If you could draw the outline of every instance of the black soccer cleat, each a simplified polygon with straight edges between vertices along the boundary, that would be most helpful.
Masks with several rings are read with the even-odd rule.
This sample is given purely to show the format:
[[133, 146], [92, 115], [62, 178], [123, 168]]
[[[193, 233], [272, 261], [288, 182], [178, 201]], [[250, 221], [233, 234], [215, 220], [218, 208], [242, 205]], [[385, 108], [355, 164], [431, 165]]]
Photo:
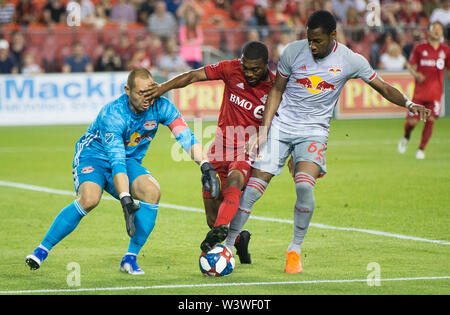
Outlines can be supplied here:
[[226, 238], [228, 234], [228, 226], [226, 225], [219, 225], [221, 226], [213, 227], [207, 234], [205, 240], [201, 243], [200, 247], [202, 251], [202, 252], [206, 253], [213, 249], [215, 245], [216, 245], [223, 242]]
[[248, 247], [251, 236], [251, 235], [248, 230], [243, 230], [242, 232], [241, 230], [239, 241], [234, 245], [236, 249], [236, 253], [239, 257], [240, 263], [243, 264], [251, 264], [251, 256], [249, 252], [248, 251]]
[[40, 264], [35, 260], [30, 257], [27, 257], [25, 263], [27, 264], [31, 271], [32, 270], [36, 270], [40, 268]]
[[48, 251], [40, 247], [37, 247], [33, 252], [33, 253], [27, 256], [25, 261], [26, 265], [31, 269], [29, 270], [35, 270], [39, 269], [41, 265], [47, 257], [48, 255]]

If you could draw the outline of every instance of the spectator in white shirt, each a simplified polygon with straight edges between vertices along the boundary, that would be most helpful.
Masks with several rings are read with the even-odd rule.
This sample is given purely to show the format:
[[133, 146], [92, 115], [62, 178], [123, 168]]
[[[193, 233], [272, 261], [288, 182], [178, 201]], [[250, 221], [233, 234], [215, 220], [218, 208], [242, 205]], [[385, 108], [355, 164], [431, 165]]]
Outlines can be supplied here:
[[400, 46], [397, 43], [393, 42], [394, 43], [390, 43], [386, 50], [386, 52], [381, 55], [380, 60], [379, 68], [384, 70], [391, 71], [399, 71], [405, 68], [406, 58], [402, 55], [402, 51]]

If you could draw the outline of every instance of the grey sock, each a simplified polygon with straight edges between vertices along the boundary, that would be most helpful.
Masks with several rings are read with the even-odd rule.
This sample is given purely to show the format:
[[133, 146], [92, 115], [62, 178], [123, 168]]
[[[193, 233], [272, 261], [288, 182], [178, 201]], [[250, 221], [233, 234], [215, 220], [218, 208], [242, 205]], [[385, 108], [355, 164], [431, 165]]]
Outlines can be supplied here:
[[291, 243], [288, 248], [288, 251], [293, 251], [300, 253], [302, 244], [310, 223], [312, 216], [314, 212], [315, 204], [314, 192], [315, 178], [306, 173], [300, 172], [296, 174], [296, 186], [297, 198], [294, 209], [294, 217], [293, 238]]

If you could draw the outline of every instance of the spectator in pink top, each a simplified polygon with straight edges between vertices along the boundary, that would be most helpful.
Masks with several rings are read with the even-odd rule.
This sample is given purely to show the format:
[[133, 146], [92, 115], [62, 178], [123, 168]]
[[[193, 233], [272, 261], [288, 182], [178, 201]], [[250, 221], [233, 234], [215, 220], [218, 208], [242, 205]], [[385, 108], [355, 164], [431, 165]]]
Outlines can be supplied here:
[[191, 68], [196, 69], [202, 66], [202, 52], [203, 36], [203, 32], [202, 28], [199, 23], [200, 21], [200, 17], [195, 10], [190, 10], [188, 9], [184, 11], [183, 17], [183, 21], [179, 28], [180, 55]]

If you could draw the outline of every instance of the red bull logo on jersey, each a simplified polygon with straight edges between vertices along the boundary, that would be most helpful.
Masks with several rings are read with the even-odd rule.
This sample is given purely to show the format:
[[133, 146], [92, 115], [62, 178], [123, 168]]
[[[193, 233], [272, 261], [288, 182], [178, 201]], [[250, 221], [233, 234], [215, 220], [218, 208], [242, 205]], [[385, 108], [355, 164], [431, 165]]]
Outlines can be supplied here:
[[131, 135], [130, 140], [131, 141], [126, 141], [124, 142], [125, 146], [129, 147], [130, 146], [136, 146], [144, 139], [152, 140], [152, 138], [148, 135], [142, 135], [142, 136], [137, 132], [135, 132]]
[[157, 126], [157, 122], [153, 120], [154, 121], [146, 121], [143, 126], [144, 128], [144, 129], [148, 130], [152, 130]]
[[310, 92], [315, 94], [317, 93], [331, 91], [335, 90], [335, 85], [332, 84], [324, 80], [319, 76], [315, 75], [311, 75], [311, 76], [304, 78], [297, 78], [295, 82], [296, 83], [300, 85], [301, 87], [306, 89]]
[[342, 72], [342, 70], [340, 66], [332, 66], [327, 70], [331, 73], [334, 74], [338, 74]]
[[86, 174], [92, 173], [94, 170], [95, 169], [91, 166], [87, 166], [87, 167], [82, 168], [81, 173]]

